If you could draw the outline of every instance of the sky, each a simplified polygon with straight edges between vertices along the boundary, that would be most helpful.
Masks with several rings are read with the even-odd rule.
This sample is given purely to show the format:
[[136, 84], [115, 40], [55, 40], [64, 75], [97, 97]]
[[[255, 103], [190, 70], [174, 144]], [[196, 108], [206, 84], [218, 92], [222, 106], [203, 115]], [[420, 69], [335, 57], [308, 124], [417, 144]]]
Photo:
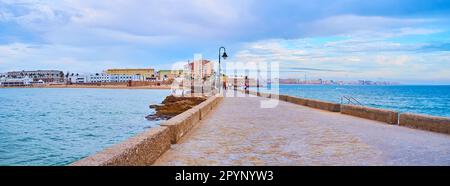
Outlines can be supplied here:
[[225, 62], [247, 61], [266, 62], [280, 62], [281, 78], [303, 78], [306, 72], [309, 79], [360, 80], [390, 81], [408, 84], [450, 84], [450, 1], [441, 0], [293, 0], [97, 0], [0, 0], [0, 72], [15, 70], [53, 69], [74, 72], [98, 72], [110, 68], [143, 68], [170, 69], [174, 63], [185, 62], [193, 58], [194, 54], [201, 53], [206, 59], [217, 60], [219, 46], [226, 46], [229, 59]]

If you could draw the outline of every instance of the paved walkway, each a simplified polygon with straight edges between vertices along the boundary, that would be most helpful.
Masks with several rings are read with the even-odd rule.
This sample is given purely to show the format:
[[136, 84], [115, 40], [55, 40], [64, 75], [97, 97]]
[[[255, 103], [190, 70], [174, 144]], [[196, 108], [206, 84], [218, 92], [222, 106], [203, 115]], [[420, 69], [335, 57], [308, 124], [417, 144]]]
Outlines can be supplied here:
[[378, 122], [340, 114], [310, 108], [280, 101], [278, 107], [271, 109], [261, 109], [258, 102], [266, 98], [225, 98], [219, 107], [210, 114], [207, 119], [201, 121], [197, 127], [187, 134], [179, 144], [175, 145], [158, 160], [154, 165], [450, 165], [450, 135], [441, 134], [385, 124]]

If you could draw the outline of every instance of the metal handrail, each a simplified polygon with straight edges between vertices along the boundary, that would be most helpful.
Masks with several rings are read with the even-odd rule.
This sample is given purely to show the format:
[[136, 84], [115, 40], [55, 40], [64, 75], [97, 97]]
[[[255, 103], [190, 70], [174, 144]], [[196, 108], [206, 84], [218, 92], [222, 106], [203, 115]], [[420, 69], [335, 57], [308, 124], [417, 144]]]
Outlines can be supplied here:
[[364, 105], [355, 98], [351, 96], [342, 96], [341, 99], [341, 104], [345, 103], [344, 102], [344, 100], [345, 98], [348, 102], [348, 104], [361, 105], [361, 106]]

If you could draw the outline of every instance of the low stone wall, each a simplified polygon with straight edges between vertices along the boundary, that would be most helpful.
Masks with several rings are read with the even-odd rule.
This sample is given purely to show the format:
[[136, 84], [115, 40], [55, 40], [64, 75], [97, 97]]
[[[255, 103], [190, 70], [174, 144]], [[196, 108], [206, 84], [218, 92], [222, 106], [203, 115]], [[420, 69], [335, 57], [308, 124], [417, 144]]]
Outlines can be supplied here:
[[202, 119], [204, 119], [209, 112], [218, 105], [218, 103], [224, 98], [217, 96], [213, 96], [208, 99], [200, 104], [185, 112], [176, 116], [165, 122], [161, 123], [161, 127], [162, 126], [168, 127], [170, 129], [171, 141], [172, 144], [175, 144], [190, 130]]
[[249, 94], [253, 95], [257, 95], [257, 96], [266, 98], [279, 99], [279, 100], [296, 104], [306, 106], [313, 108], [325, 110], [333, 112], [339, 112], [340, 110], [340, 104], [322, 101], [310, 99], [301, 98], [285, 95], [280, 95], [267, 93], [250, 91]]
[[403, 126], [418, 129], [448, 134], [450, 134], [450, 118], [440, 117], [407, 113], [401, 114], [397, 112], [388, 110], [367, 107], [352, 105], [344, 105], [316, 100], [283, 95], [272, 94], [252, 91], [249, 91], [249, 94], [267, 98], [277, 99], [295, 104], [301, 105], [305, 106], [329, 111], [334, 112], [340, 112], [343, 114], [350, 115], [362, 118], [384, 122], [390, 124]]
[[270, 93], [266, 93], [258, 92], [256, 95], [260, 97], [269, 98], [271, 98], [271, 94]]
[[340, 112], [340, 104], [322, 101], [311, 99], [300, 98], [289, 96], [287, 98], [287, 102], [310, 107], [318, 109], [325, 110], [333, 112]]
[[[281, 101], [283, 101], [287, 102], [289, 96], [285, 95], [280, 95], [282, 94], [278, 95], [278, 99]], [[273, 97], [277, 97], [275, 94]], [[271, 95], [272, 97], [272, 94]]]
[[169, 120], [163, 122], [159, 125], [170, 128], [169, 129], [170, 137], [171, 141], [170, 139], [171, 144], [175, 144], [190, 130], [191, 130], [195, 123], [196, 123], [200, 121], [200, 110], [198, 109], [191, 109], [189, 110], [184, 112], [174, 117]]
[[69, 166], [131, 166], [150, 165], [154, 163], [160, 156], [170, 148], [170, 141], [171, 137], [169, 133], [169, 128], [165, 127], [159, 127], [159, 126], [150, 129], [121, 143], [108, 148], [94, 155], [73, 163]]
[[355, 116], [368, 119], [384, 122], [390, 124], [398, 124], [398, 112], [388, 110], [372, 108], [360, 106], [350, 105], [341, 105], [341, 107], [340, 112], [343, 114]]
[[152, 128], [121, 143], [108, 148], [98, 153], [71, 164], [69, 166], [134, 166], [151, 165], [165, 152], [169, 149], [171, 145], [176, 143], [190, 130], [214, 108], [215, 108], [224, 97], [213, 96], [200, 104], [164, 122], [162, 122], [160, 126]]
[[405, 114], [400, 114], [399, 125], [402, 126], [418, 129], [425, 130], [442, 133], [449, 134], [450, 134], [450, 118], [432, 116], [415, 114], [407, 113], [403, 113]]

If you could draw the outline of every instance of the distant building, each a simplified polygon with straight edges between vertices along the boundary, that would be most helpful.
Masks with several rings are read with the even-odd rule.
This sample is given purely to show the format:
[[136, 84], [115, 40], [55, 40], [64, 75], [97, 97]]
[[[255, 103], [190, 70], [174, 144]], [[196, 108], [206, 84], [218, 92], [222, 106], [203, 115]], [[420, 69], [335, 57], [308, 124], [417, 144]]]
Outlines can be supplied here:
[[88, 83], [103, 83], [110, 82], [110, 75], [105, 73], [97, 73], [93, 74], [90, 74], [86, 75], [86, 79], [85, 82]]
[[139, 75], [110, 75], [110, 82], [121, 82], [136, 81], [140, 81], [144, 80], [143, 76]]
[[307, 81], [307, 84], [312, 84], [319, 85], [323, 84], [323, 80], [322, 79], [318, 79], [316, 80], [311, 80]]
[[111, 75], [119, 75], [140, 76], [144, 79], [141, 79], [147, 81], [152, 80], [156, 80], [155, 71], [154, 69], [149, 68], [147, 69], [109, 69], [105, 71], [106, 74]]
[[181, 77], [183, 74], [183, 70], [159, 70], [157, 74], [157, 80], [162, 81], [173, 80], [173, 79]]
[[28, 77], [20, 78], [6, 78], [2, 77], [0, 82], [0, 86], [6, 87], [21, 86], [31, 86], [33, 81], [33, 79]]
[[68, 82], [72, 83], [73, 84], [82, 83], [86, 83], [87, 81], [87, 75], [83, 75], [77, 74], [71, 73], [73, 74], [68, 75]]
[[22, 78], [32, 78], [32, 81], [37, 82], [41, 80], [42, 81], [46, 83], [63, 83], [64, 81], [64, 74], [62, 71], [54, 70], [39, 70], [35, 71], [19, 71], [7, 72], [6, 74], [7, 78], [17, 79], [17, 78], [21, 79]]
[[282, 84], [299, 84], [301, 81], [298, 79], [279, 79], [279, 83]]
[[142, 81], [143, 77], [140, 75], [112, 75], [105, 73], [97, 73], [95, 74], [91, 74], [83, 76], [76, 76], [72, 78], [71, 82], [82, 83], [110, 83], [119, 82], [138, 81]]
[[188, 74], [188, 76], [190, 76], [197, 79], [208, 78], [212, 76], [214, 72], [213, 65], [211, 61], [207, 60], [198, 60], [186, 65], [185, 64], [185, 69]]

